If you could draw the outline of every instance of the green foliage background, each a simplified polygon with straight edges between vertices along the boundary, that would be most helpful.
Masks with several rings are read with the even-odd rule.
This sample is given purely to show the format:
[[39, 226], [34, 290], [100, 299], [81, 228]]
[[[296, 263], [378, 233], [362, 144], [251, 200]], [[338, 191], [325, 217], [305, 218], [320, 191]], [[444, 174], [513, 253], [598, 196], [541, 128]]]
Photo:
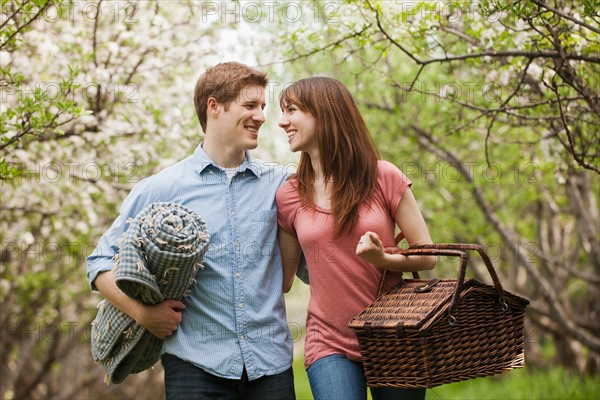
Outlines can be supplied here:
[[[425, 2], [380, 1], [216, 2], [0, 0], [0, 245], [0, 377], [1, 398], [162, 398], [161, 367], [129, 379], [126, 385], [106, 387], [102, 383], [103, 371], [89, 358], [89, 324], [100, 296], [91, 293], [84, 272], [84, 260], [118, 213], [118, 206], [136, 182], [188, 155], [202, 138], [190, 97], [199, 71], [216, 62], [237, 59], [266, 70], [271, 78], [267, 113], [269, 120], [261, 132], [259, 156], [294, 165], [277, 122], [279, 117], [277, 95], [285, 84], [310, 75], [328, 75], [343, 81], [354, 95], [384, 159], [393, 162], [408, 175], [435, 242], [478, 242], [487, 249], [506, 289], [529, 298], [527, 344], [528, 368], [498, 378], [480, 379], [433, 390], [429, 398], [482, 398], [492, 392], [496, 398], [591, 398], [597, 393], [600, 364], [600, 276], [599, 203], [600, 95], [600, 6], [596, 0]], [[287, 299], [291, 322], [302, 331], [308, 292], [298, 282]], [[454, 277], [456, 265], [449, 260], [440, 260], [434, 274]], [[490, 281], [481, 263], [473, 257], [469, 269], [475, 277]], [[298, 361], [302, 358], [302, 337], [295, 341]], [[547, 365], [560, 366], [545, 373]], [[307, 393], [305, 380], [299, 393]]]

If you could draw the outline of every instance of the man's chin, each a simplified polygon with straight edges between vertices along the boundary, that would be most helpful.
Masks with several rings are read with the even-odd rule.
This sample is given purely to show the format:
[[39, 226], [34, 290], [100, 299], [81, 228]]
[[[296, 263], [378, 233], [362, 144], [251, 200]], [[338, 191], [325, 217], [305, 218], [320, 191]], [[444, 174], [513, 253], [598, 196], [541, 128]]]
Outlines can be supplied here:
[[256, 149], [258, 146], [258, 138], [254, 138], [256, 139], [250, 139], [247, 144], [247, 149], [250, 150]]

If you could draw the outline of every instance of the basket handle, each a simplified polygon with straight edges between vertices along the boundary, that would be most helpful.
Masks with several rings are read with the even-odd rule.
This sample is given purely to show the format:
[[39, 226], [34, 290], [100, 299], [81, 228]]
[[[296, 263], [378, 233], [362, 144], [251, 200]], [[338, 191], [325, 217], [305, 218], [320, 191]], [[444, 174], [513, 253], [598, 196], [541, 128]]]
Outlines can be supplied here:
[[489, 257], [481, 245], [475, 244], [451, 243], [441, 243], [437, 244], [414, 245], [407, 249], [398, 249], [388, 251], [394, 254], [401, 254], [406, 256], [415, 255], [444, 255], [461, 257], [456, 290], [453, 297], [449, 308], [450, 313], [455, 307], [462, 291], [466, 273], [468, 255], [465, 251], [469, 250], [473, 250], [477, 251], [483, 260], [492, 279], [496, 290], [502, 299], [504, 291], [494, 268]]
[[[379, 298], [383, 293], [388, 273], [392, 273], [394, 272], [387, 269], [384, 269], [380, 282], [376, 298]], [[405, 237], [401, 230], [395, 237], [395, 242], [397, 246]], [[392, 254], [396, 253], [399, 247], [385, 247], [384, 249], [385, 253]], [[419, 273], [416, 271], [412, 271], [413, 279], [420, 279]]]

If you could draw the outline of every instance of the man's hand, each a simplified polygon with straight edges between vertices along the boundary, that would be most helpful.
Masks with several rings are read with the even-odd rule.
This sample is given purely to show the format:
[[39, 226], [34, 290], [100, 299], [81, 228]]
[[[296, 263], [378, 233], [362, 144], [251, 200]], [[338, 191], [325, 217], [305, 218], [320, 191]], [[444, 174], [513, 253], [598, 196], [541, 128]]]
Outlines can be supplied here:
[[145, 305], [127, 296], [116, 286], [114, 270], [109, 270], [99, 274], [94, 281], [96, 286], [108, 301], [124, 313], [128, 315], [138, 323], [143, 326], [160, 339], [170, 336], [177, 328], [181, 321], [182, 317], [182, 311], [186, 308], [185, 304], [180, 301], [170, 299], [155, 305]]
[[140, 324], [150, 331], [154, 335], [160, 339], [163, 339], [175, 332], [182, 319], [182, 311], [186, 308], [185, 304], [180, 301], [174, 300], [167, 300], [155, 305], [144, 305], [140, 303], [134, 319]]

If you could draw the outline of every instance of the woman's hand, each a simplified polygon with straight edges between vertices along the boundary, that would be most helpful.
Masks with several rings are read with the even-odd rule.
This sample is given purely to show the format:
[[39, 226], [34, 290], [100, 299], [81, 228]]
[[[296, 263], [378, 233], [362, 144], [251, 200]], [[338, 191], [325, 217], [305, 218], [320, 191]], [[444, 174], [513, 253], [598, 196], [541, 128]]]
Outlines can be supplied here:
[[367, 231], [360, 239], [356, 247], [356, 254], [365, 260], [379, 267], [383, 266], [386, 262], [386, 255], [383, 244], [378, 234], [374, 232]]

